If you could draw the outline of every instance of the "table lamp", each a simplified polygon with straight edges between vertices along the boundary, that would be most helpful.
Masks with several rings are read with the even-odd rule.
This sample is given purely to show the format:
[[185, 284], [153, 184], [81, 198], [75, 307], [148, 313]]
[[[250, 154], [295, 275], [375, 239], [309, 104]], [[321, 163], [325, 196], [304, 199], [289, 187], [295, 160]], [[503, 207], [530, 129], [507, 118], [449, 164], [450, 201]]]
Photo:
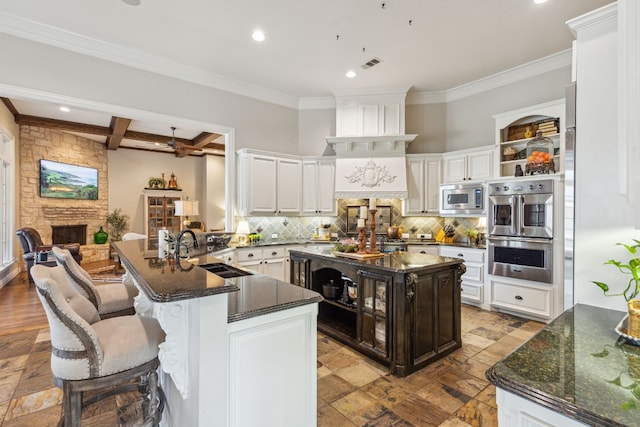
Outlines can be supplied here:
[[178, 216], [185, 217], [183, 222], [184, 228], [188, 228], [191, 222], [189, 219], [189, 215], [199, 215], [199, 201], [191, 201], [187, 199], [185, 200], [175, 201], [175, 215]]
[[244, 244], [248, 243], [247, 242], [247, 237], [250, 233], [250, 230], [248, 222], [246, 220], [243, 220], [239, 221], [238, 226], [236, 230], [236, 234], [238, 234], [239, 238], [239, 243]]

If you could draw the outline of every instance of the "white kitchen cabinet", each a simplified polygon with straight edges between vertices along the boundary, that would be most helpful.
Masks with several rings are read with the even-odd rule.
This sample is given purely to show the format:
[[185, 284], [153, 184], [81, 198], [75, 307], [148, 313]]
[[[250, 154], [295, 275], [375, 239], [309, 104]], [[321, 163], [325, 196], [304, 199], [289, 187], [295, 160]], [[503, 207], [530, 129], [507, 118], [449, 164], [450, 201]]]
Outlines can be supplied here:
[[439, 188], [441, 181], [441, 169], [442, 155], [407, 155], [407, 176], [408, 198], [404, 200], [402, 205], [403, 211], [403, 215], [439, 215], [438, 199], [439, 201]]
[[406, 89], [399, 89], [396, 93], [390, 94], [386, 91], [376, 94], [372, 92], [365, 97], [349, 95], [336, 94], [336, 136], [341, 137], [345, 136], [400, 135], [405, 133], [405, 105]]
[[236, 254], [237, 260], [237, 265], [242, 268], [246, 268], [277, 279], [283, 281], [285, 280], [285, 246], [273, 246], [275, 247], [251, 248], [246, 248], [238, 249]]
[[[553, 122], [557, 131], [547, 136], [554, 142], [554, 154], [553, 158], [556, 173], [562, 172], [561, 168], [564, 164], [565, 144], [565, 136], [563, 130], [565, 123], [565, 99], [557, 100], [495, 115], [494, 114], [496, 137], [496, 156], [499, 163], [499, 176], [515, 176], [515, 170], [518, 165], [525, 171], [526, 163], [526, 145], [535, 135], [538, 125], [545, 122], [548, 124]], [[515, 153], [516, 158], [512, 159], [510, 153]], [[528, 129], [528, 133], [524, 133]]]
[[450, 246], [440, 246], [440, 256], [449, 257], [460, 258], [464, 259], [466, 271], [462, 276], [461, 297], [463, 302], [478, 306], [485, 307], [484, 298], [485, 278], [486, 262], [485, 249], [470, 248]]
[[337, 215], [335, 195], [334, 196], [335, 182], [335, 158], [327, 159], [305, 159], [302, 163], [302, 178], [303, 182], [302, 201], [302, 213], [311, 215], [324, 214], [333, 216]]
[[434, 255], [439, 256], [439, 245], [433, 245], [409, 244], [407, 247], [407, 253], [416, 253]]
[[297, 215], [301, 212], [302, 168], [301, 160], [296, 158], [251, 151], [244, 149], [238, 151], [238, 202], [239, 212], [241, 216], [256, 215]]
[[493, 162], [495, 154], [495, 147], [482, 147], [475, 149], [455, 151], [443, 154], [443, 183], [452, 183], [466, 181], [484, 181], [492, 178], [494, 173], [493, 170]]
[[504, 277], [490, 276], [491, 306], [530, 318], [547, 321], [553, 319], [554, 308], [553, 287], [543, 285], [536, 282], [532, 282]]
[[499, 387], [496, 387], [496, 401], [498, 408], [498, 426], [521, 427], [550, 427], [554, 426], [573, 427], [583, 427], [588, 425], [579, 422], [560, 413], [509, 392]]

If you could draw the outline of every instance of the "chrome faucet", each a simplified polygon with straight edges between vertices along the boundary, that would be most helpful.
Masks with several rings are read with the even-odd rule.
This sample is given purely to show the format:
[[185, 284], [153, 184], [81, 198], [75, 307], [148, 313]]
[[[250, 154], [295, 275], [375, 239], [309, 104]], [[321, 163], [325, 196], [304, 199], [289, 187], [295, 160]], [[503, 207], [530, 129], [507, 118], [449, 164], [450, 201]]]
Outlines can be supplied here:
[[198, 248], [199, 246], [196, 235], [193, 230], [190, 229], [186, 229], [181, 232], [180, 232], [176, 238], [175, 248], [176, 248], [175, 252], [176, 260], [179, 261], [180, 257], [181, 240], [184, 234], [187, 233], [191, 234], [193, 238], [194, 244], [193, 243], [194, 248]]

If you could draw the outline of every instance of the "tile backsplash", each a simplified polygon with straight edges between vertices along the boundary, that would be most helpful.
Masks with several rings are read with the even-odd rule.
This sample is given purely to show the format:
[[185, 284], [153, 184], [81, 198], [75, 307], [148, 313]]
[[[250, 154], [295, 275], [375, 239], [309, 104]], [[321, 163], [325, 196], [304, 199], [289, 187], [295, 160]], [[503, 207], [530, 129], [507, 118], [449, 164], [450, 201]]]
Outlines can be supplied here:
[[[251, 232], [260, 232], [264, 241], [272, 240], [271, 236], [275, 234], [279, 240], [304, 239], [311, 238], [319, 227], [325, 224], [330, 224], [329, 231], [333, 233], [337, 233], [339, 238], [347, 237], [347, 208], [354, 206], [368, 206], [368, 199], [338, 199], [338, 216], [288, 216], [248, 217], [242, 218], [248, 221]], [[443, 229], [446, 224], [454, 224], [456, 231], [454, 241], [466, 241], [464, 233], [467, 229], [477, 227], [478, 218], [455, 218], [411, 216], [402, 216], [401, 201], [397, 199], [377, 199], [377, 206], [391, 206], [391, 225], [402, 227], [403, 233], [410, 233], [410, 239], [416, 239], [418, 234], [430, 233], [435, 237], [438, 232]], [[385, 234], [387, 229], [379, 226], [376, 233]]]

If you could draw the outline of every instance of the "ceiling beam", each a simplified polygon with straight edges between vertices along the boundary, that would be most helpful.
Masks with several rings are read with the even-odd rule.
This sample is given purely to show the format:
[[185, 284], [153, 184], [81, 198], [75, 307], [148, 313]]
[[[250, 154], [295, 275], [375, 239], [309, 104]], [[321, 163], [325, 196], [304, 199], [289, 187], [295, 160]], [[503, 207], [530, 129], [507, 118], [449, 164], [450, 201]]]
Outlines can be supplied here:
[[16, 116], [19, 114], [17, 110], [10, 99], [4, 97], [0, 97], [3, 103], [11, 113], [13, 116], [15, 121]]
[[111, 130], [109, 127], [85, 124], [54, 119], [18, 114], [15, 118], [16, 123], [19, 125], [24, 125], [42, 127], [76, 132], [90, 134], [94, 135], [109, 136], [111, 135]]
[[112, 116], [110, 124], [110, 128], [112, 132], [112, 134], [106, 138], [106, 145], [108, 150], [115, 150], [119, 147], [126, 132], [131, 122], [131, 119]]
[[[167, 136], [135, 131], [127, 130], [124, 135], [124, 138], [133, 140], [167, 144], [171, 137], [172, 136]], [[191, 145], [191, 140], [189, 139], [180, 138], [176, 137], [175, 140], [180, 143]]]

